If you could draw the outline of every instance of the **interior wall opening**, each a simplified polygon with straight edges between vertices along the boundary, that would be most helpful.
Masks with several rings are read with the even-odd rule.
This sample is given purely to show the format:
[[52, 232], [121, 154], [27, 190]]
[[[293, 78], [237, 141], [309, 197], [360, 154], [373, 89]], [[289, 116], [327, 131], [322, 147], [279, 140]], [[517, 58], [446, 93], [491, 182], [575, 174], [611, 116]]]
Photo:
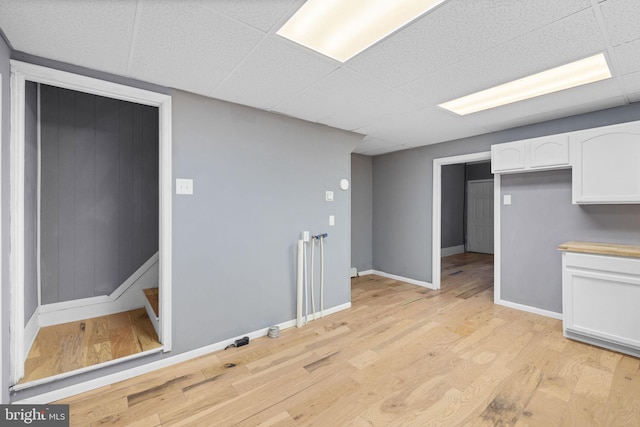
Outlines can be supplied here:
[[12, 122], [17, 125], [12, 130], [12, 230], [12, 336], [11, 382], [15, 391], [152, 353], [171, 350], [170, 321], [170, 209], [171, 183], [170, 96], [164, 95], [12, 60]]

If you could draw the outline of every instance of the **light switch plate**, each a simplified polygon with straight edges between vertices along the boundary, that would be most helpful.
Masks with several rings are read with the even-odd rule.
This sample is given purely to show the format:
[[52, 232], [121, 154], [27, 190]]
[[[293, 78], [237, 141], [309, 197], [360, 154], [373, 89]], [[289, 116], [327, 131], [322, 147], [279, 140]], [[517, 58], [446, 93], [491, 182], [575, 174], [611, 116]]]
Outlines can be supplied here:
[[191, 179], [176, 179], [176, 194], [185, 195], [192, 195], [193, 193], [193, 180]]
[[329, 218], [329, 226], [334, 226], [335, 224], [335, 217], [334, 215], [330, 215]]
[[334, 200], [334, 195], [333, 191], [326, 191], [325, 196], [325, 200], [331, 202]]
[[504, 195], [503, 198], [503, 204], [506, 205], [511, 205], [511, 195]]

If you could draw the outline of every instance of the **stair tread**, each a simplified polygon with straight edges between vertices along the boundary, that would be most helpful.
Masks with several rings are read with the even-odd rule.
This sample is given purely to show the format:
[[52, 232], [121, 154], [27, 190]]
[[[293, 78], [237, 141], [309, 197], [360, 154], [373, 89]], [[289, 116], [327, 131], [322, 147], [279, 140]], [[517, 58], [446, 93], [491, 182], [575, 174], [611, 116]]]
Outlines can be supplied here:
[[158, 316], [159, 318], [159, 289], [157, 288], [148, 288], [143, 290], [146, 298], [147, 298], [157, 318]]

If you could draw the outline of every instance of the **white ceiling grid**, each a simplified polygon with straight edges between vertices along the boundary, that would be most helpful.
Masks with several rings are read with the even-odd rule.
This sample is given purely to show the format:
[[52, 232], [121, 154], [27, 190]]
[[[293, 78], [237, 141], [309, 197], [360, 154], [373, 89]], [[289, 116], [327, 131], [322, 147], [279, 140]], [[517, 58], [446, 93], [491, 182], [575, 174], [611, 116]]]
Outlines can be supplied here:
[[[274, 33], [305, 2], [301, 0], [0, 0], [0, 26], [14, 50], [209, 96], [355, 132], [366, 135], [355, 152], [376, 155], [640, 101], [640, 3], [636, 0], [450, 0], [343, 64], [298, 45]], [[604, 51], [612, 68], [612, 79], [461, 117], [437, 107], [439, 103], [579, 59]]]

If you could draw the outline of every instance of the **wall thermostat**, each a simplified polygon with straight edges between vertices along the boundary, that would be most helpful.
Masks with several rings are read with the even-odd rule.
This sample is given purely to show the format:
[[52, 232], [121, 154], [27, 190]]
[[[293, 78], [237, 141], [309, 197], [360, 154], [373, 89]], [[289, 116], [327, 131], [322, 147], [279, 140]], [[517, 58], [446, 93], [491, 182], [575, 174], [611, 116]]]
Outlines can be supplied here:
[[339, 185], [342, 190], [348, 190], [350, 185], [349, 180], [344, 178], [342, 180], [341, 178]]

